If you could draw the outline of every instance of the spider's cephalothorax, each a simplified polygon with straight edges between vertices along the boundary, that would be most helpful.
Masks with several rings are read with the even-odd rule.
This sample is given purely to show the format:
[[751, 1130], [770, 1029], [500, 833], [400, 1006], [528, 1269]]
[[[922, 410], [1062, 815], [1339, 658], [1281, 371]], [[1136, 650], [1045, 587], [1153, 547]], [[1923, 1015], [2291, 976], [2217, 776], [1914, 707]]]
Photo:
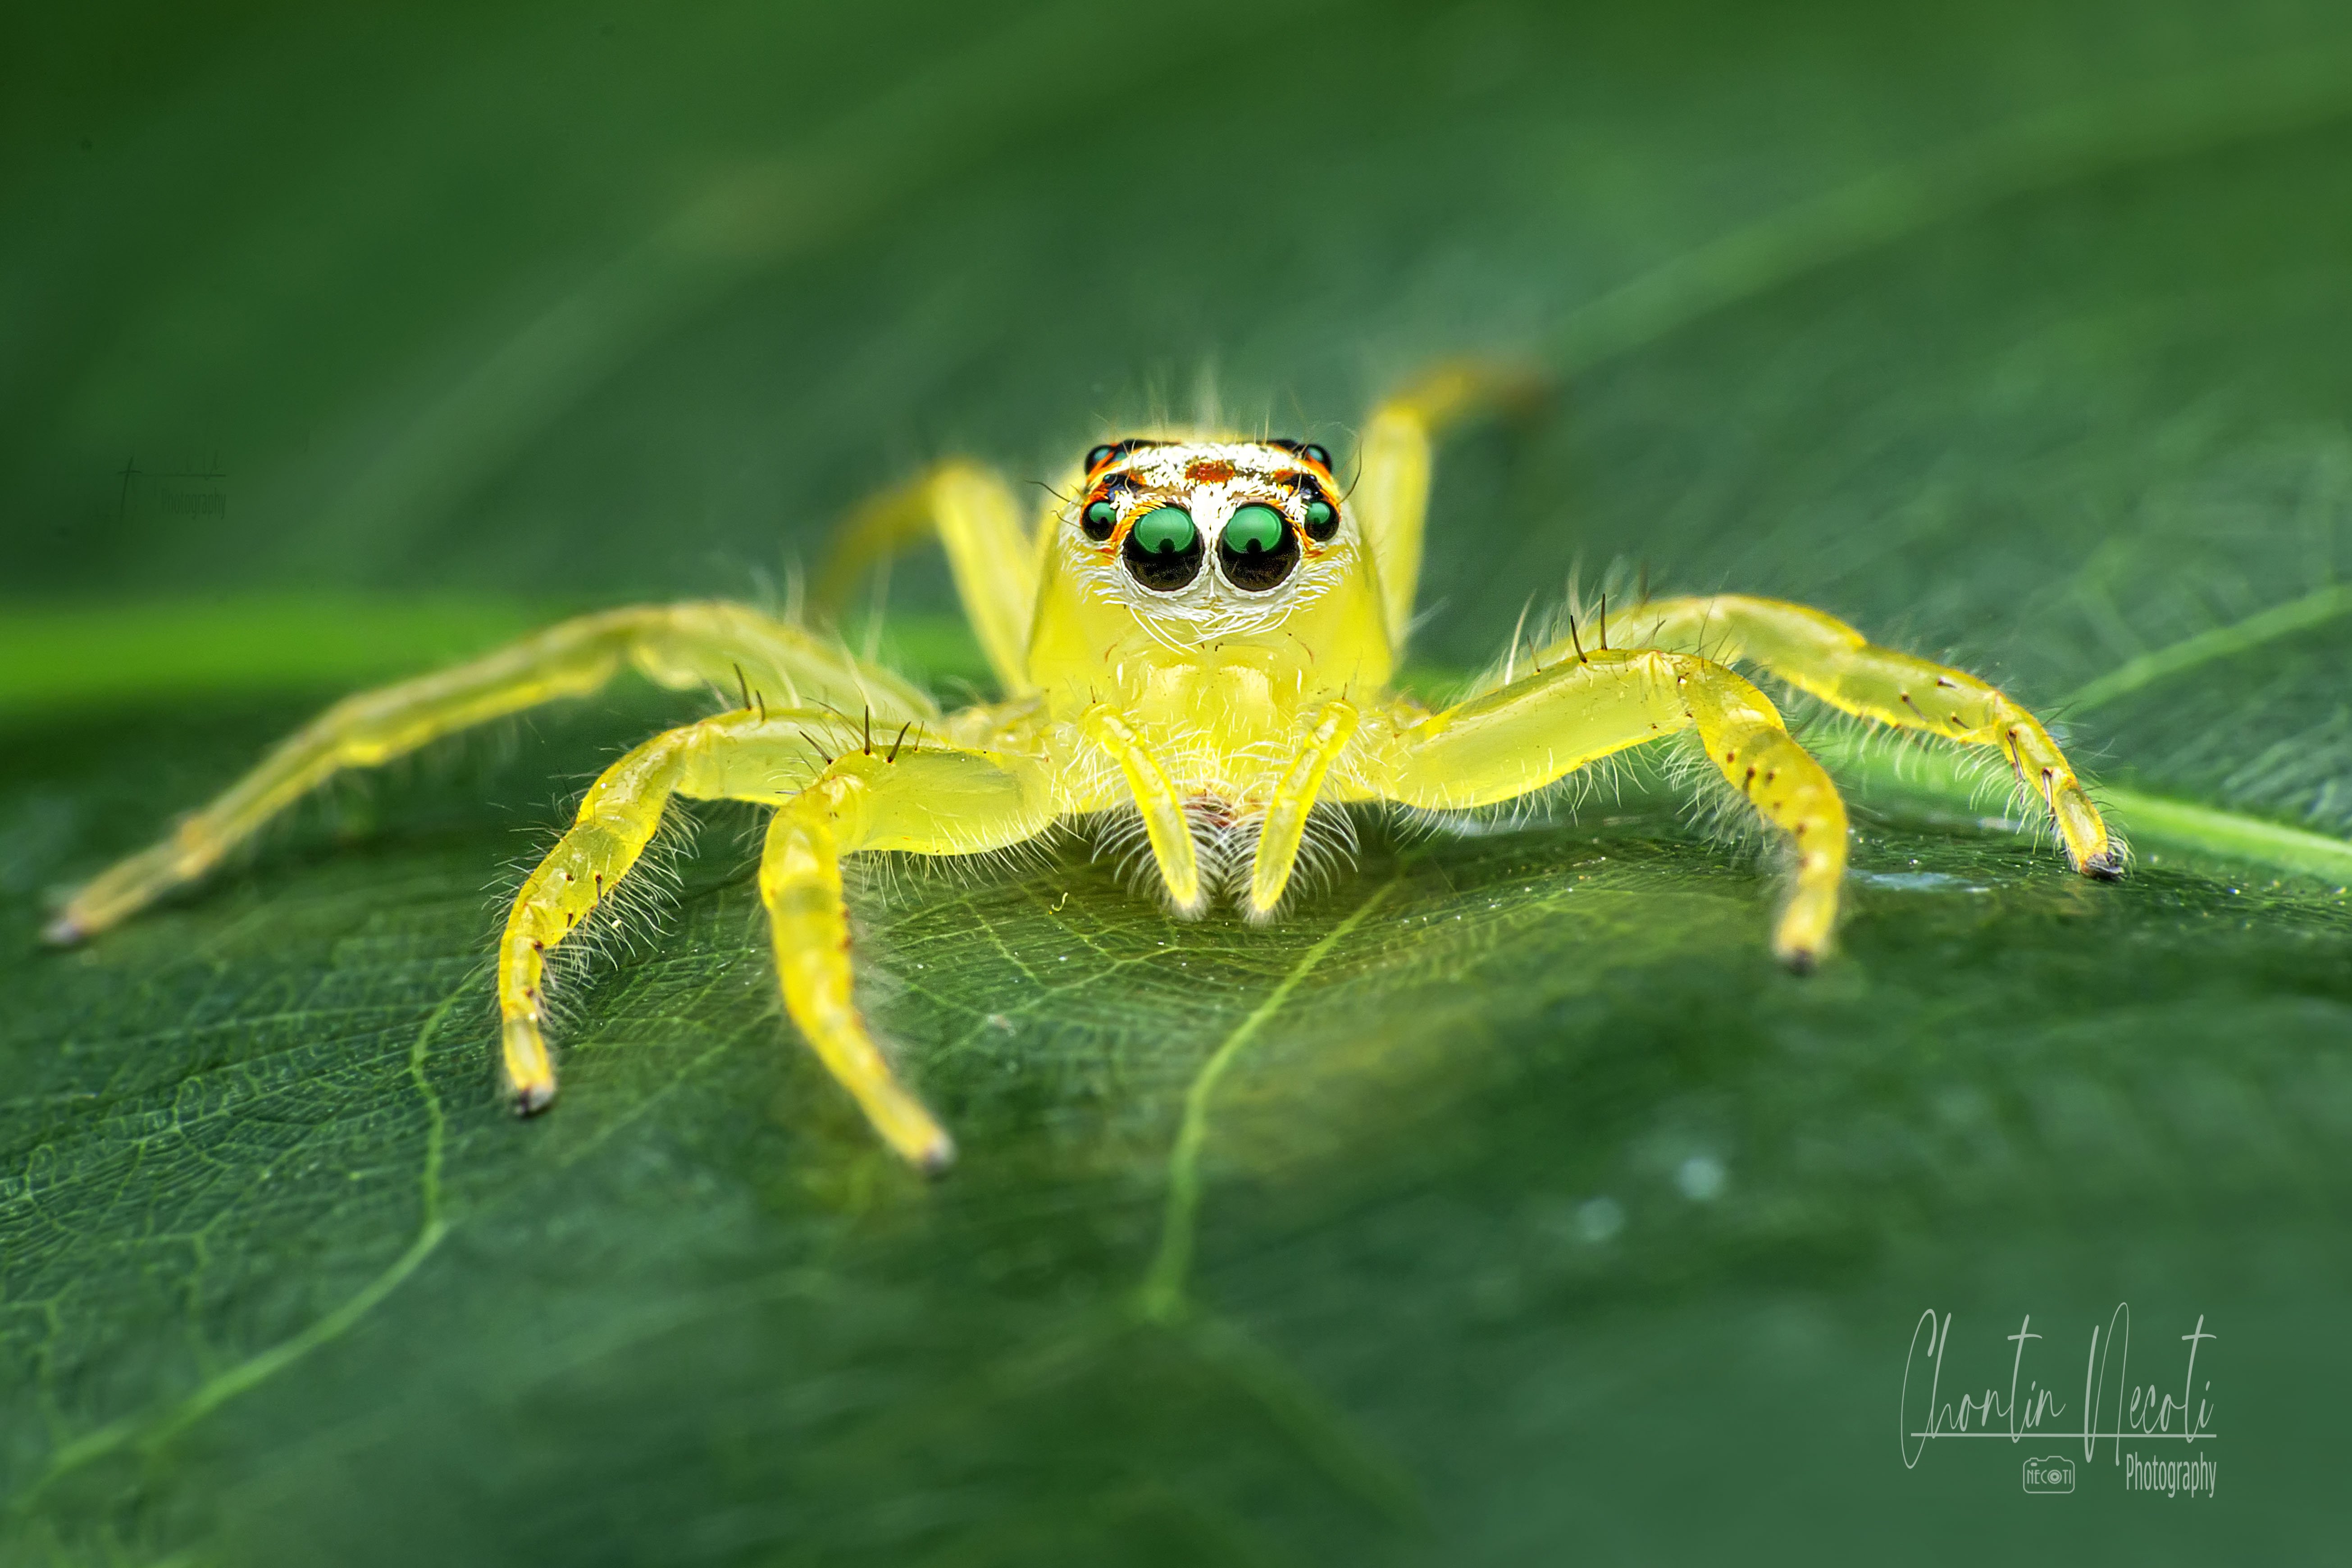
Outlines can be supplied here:
[[524, 1112], [551, 1103], [556, 1081], [544, 1038], [546, 955], [595, 912], [638, 861], [673, 796], [732, 798], [773, 806], [759, 873], [783, 998], [795, 1025], [894, 1149], [928, 1168], [951, 1158], [949, 1135], [890, 1069], [854, 1003], [840, 858], [876, 848], [952, 857], [1003, 849], [1083, 817], [1137, 826], [1171, 907], [1192, 916], [1224, 885], [1254, 921], [1279, 911], [1315, 811], [1362, 802], [1444, 815], [1524, 797], [1616, 751], [1684, 732], [1793, 851], [1773, 947], [1792, 968], [1810, 968], [1830, 942], [1845, 859], [1846, 816], [1836, 787], [1734, 665], [1746, 661], [1849, 713], [1999, 752], [2046, 806], [2077, 870], [2113, 877], [2123, 857], [2057, 746], [2032, 716], [1975, 677], [1879, 646], [1826, 614], [1738, 595], [1648, 601], [1536, 648], [1449, 707], [1430, 710], [1389, 686], [1412, 614], [1433, 438], [1444, 426], [1525, 384], [1476, 367], [1445, 367], [1380, 405], [1357, 442], [1349, 487], [1319, 445], [1225, 437], [1120, 440], [1095, 447], [1034, 526], [992, 472], [950, 461], [854, 518], [819, 594], [835, 599], [863, 564], [919, 532], [937, 534], [1001, 689], [999, 700], [945, 714], [924, 690], [804, 628], [732, 604], [691, 604], [614, 610], [563, 624], [466, 666], [338, 703], [162, 842], [110, 868], [76, 893], [48, 931], [57, 942], [86, 938], [202, 873], [278, 812], [339, 769], [380, 763], [447, 731], [602, 685], [626, 664], [671, 687], [719, 689], [737, 705], [640, 744], [597, 779], [562, 840], [518, 892], [499, 950], [498, 986], [508, 1079]]
[[[1125, 442], [1093, 450], [1082, 485], [1047, 532], [1021, 682], [1035, 690], [1041, 717], [1055, 724], [1132, 732], [1136, 761], [1155, 760], [1196, 828], [1195, 838], [1261, 821], [1292, 755], [1302, 713], [1325, 699], [1381, 694], [1391, 677], [1390, 635], [1374, 559], [1319, 447], [1260, 441]], [[1168, 891], [1180, 911], [1197, 911], [1208, 891], [1172, 852], [1180, 868]], [[1105, 806], [1132, 808], [1116, 791]]]
[[1070, 529], [1087, 544], [1067, 553], [1068, 577], [1095, 598], [1126, 604], [1140, 616], [1200, 637], [1264, 630], [1346, 585], [1362, 589], [1362, 555], [1342, 533], [1341, 508], [1324, 449], [1290, 443], [1135, 443], [1097, 448], [1084, 490], [1069, 509]]

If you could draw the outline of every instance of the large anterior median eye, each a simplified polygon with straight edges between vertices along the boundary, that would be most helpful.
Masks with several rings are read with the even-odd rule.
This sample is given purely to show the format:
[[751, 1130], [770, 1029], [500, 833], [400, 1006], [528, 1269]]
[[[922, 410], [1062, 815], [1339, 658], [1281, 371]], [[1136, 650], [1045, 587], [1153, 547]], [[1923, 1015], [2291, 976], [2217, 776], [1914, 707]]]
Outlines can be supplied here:
[[1184, 587], [1198, 574], [1203, 557], [1200, 533], [1190, 514], [1181, 508], [1162, 505], [1145, 513], [1129, 529], [1122, 553], [1130, 574], [1147, 588], [1166, 592]]
[[1226, 579], [1244, 591], [1264, 591], [1279, 584], [1289, 574], [1298, 557], [1297, 544], [1286, 519], [1272, 507], [1253, 503], [1235, 510], [1220, 536], [1220, 563]]
[[1223, 534], [1223, 547], [1236, 554], [1270, 552], [1278, 546], [1284, 529], [1284, 519], [1272, 507], [1253, 503], [1237, 509], [1228, 521]]

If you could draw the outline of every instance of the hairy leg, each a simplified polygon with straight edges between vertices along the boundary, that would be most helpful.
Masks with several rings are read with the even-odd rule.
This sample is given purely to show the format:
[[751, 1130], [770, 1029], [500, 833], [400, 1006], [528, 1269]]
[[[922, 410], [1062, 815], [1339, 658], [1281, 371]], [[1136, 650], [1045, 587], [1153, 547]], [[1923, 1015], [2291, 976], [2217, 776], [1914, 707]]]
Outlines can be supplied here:
[[1399, 733], [1372, 782], [1381, 795], [1410, 806], [1435, 810], [1466, 809], [1522, 796], [1612, 752], [1695, 727], [1710, 760], [1766, 821], [1790, 836], [1797, 855], [1790, 899], [1775, 927], [1774, 952], [1793, 969], [1809, 969], [1830, 942], [1845, 861], [1847, 824], [1843, 804], [1825, 771], [1789, 735], [1770, 701], [1748, 682], [1719, 665], [1696, 656], [1656, 651], [1591, 651], [1426, 719]]
[[777, 811], [768, 832], [760, 876], [786, 1010], [828, 1069], [854, 1096], [876, 1130], [901, 1156], [923, 1170], [941, 1169], [953, 1159], [953, 1142], [923, 1105], [898, 1082], [854, 1004], [847, 915], [842, 893], [840, 858], [859, 849], [899, 849], [929, 854], [970, 854], [1015, 844], [1045, 832], [1055, 816], [1045, 770], [1032, 762], [940, 749], [891, 761], [856, 752], [837, 761], [816, 782]]
[[837, 617], [862, 573], [927, 532], [936, 532], [947, 553], [964, 612], [1007, 697], [1030, 689], [1024, 659], [1034, 610], [1039, 546], [1047, 531], [1024, 529], [1017, 498], [998, 474], [964, 460], [950, 460], [867, 502], [844, 524], [817, 582], [815, 599], [820, 609]]
[[1359, 474], [1348, 499], [1365, 532], [1379, 573], [1391, 647], [1402, 651], [1414, 608], [1435, 442], [1450, 428], [1504, 404], [1529, 399], [1543, 384], [1528, 369], [1475, 362], [1440, 363], [1392, 394], [1374, 409], [1358, 442]]
[[934, 1166], [952, 1154], [945, 1134], [896, 1079], [853, 1005], [839, 857], [859, 849], [895, 849], [938, 855], [981, 853], [1043, 833], [1055, 816], [1042, 769], [1023, 759], [900, 743], [851, 752], [830, 762], [811, 753], [805, 728], [824, 716], [752, 710], [677, 729], [643, 744], [608, 769], [584, 798], [573, 824], [518, 893], [499, 947], [498, 985], [506, 1068], [519, 1111], [532, 1114], [553, 1100], [557, 1084], [544, 1038], [546, 955], [568, 938], [635, 867], [673, 795], [768, 801], [779, 806], [767, 836], [760, 879], [787, 1010], [830, 1070], [851, 1090], [882, 1135], [911, 1162]]
[[613, 610], [574, 619], [451, 669], [344, 699], [278, 746], [255, 769], [203, 808], [182, 820], [167, 838], [107, 869], [76, 893], [46, 933], [52, 942], [71, 942], [116, 924], [165, 892], [205, 873], [279, 813], [341, 770], [381, 764], [445, 735], [548, 701], [594, 692], [628, 662], [662, 684], [682, 688], [709, 684], [786, 706], [828, 704], [902, 719], [937, 714], [930, 699], [896, 676], [863, 664], [812, 634], [742, 606], [717, 602]]
[[1276, 784], [1258, 837], [1245, 911], [1254, 922], [1271, 919], [1292, 876], [1307, 819], [1334, 760], [1355, 735], [1360, 718], [1355, 708], [1337, 700], [1328, 704]]
[[[2035, 718], [2000, 690], [1967, 673], [1870, 643], [1858, 630], [1822, 612], [1798, 605], [1739, 595], [1659, 600], [1636, 607], [1612, 626], [1610, 638], [1621, 646], [1687, 649], [1727, 664], [1751, 660], [1790, 684], [1842, 710], [1893, 726], [1937, 734], [1955, 742], [1996, 747], [2051, 810], [2073, 866], [2088, 876], [2120, 876], [2124, 856], [2060, 748]], [[1557, 645], [1538, 657], [1548, 664], [1566, 652]]]
[[543, 987], [547, 954], [572, 934], [599, 904], [614, 895], [657, 830], [664, 812], [688, 770], [694, 753], [713, 737], [761, 721], [755, 710], [665, 732], [633, 750], [602, 773], [583, 797], [572, 826], [519, 889], [499, 944], [497, 984], [505, 1069], [518, 1110], [527, 1116], [545, 1108], [555, 1097], [556, 1079], [544, 1040], [547, 1016]]

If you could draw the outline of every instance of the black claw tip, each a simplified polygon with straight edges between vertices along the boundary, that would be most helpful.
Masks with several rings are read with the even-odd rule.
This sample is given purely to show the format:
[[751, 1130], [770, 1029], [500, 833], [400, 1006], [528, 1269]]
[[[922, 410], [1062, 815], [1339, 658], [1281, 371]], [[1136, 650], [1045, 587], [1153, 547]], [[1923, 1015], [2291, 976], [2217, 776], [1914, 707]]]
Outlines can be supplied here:
[[518, 1091], [514, 1097], [513, 1107], [518, 1117], [526, 1118], [536, 1116], [551, 1105], [556, 1096], [556, 1088], [551, 1082], [544, 1085], [535, 1085]]
[[2085, 860], [2079, 868], [2083, 875], [2104, 881], [2119, 881], [2125, 877], [2125, 861], [2119, 850], [2110, 849]]
[[1799, 949], [1780, 954], [1780, 962], [1790, 973], [1801, 976], [1810, 975], [1818, 969], [1821, 955], [1813, 950]]
[[60, 915], [45, 926], [41, 934], [43, 942], [50, 946], [66, 947], [77, 945], [89, 934], [79, 922], [67, 916]]

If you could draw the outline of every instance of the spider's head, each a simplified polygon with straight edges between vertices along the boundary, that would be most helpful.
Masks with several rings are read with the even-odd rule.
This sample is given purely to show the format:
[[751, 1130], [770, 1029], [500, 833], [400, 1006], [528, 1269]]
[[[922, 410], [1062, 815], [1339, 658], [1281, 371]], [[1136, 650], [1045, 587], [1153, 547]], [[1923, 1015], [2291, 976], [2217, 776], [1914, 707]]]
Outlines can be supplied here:
[[1330, 455], [1319, 446], [1272, 439], [1187, 438], [1119, 441], [1094, 447], [1052, 528], [1028, 651], [1030, 678], [1078, 701], [1117, 687], [1135, 697], [1155, 682], [1206, 682], [1194, 719], [1211, 724], [1244, 687], [1265, 692], [1382, 686], [1393, 669], [1373, 549], [1333, 475]]
[[1291, 441], [1172, 442], [1129, 440], [1096, 447], [1087, 455], [1085, 484], [1064, 513], [1062, 543], [1078, 578], [1148, 619], [1224, 630], [1284, 616], [1346, 575], [1358, 552], [1326, 449]]

